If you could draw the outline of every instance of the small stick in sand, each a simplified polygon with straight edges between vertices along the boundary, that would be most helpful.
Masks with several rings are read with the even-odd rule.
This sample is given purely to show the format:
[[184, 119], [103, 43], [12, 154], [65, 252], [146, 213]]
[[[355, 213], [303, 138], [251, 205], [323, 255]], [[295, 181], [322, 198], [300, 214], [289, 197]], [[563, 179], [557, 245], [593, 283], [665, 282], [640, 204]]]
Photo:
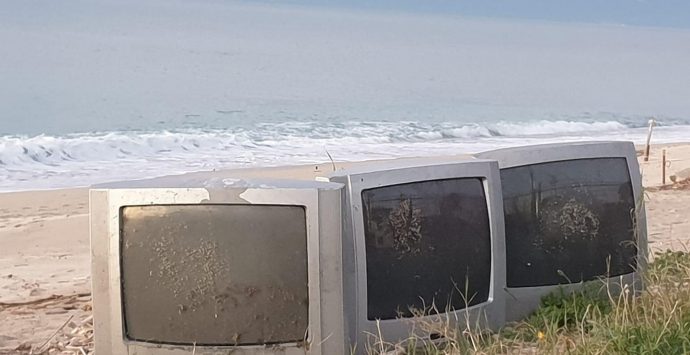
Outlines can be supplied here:
[[644, 161], [648, 161], [649, 160], [650, 148], [650, 144], [653, 127], [655, 126], [656, 122], [653, 118], [649, 120], [649, 126], [647, 138], [646, 143], [645, 154]]
[[334, 160], [331, 155], [328, 151], [329, 150], [326, 150], [326, 154], [327, 154], [329, 159], [330, 159], [333, 169], [333, 171], [336, 171], [336, 166]]
[[73, 297], [79, 298], [89, 296], [92, 294], [89, 292], [84, 293], [79, 293], [68, 295], [53, 295], [46, 297], [29, 301], [21, 302], [0, 302], [0, 309], [4, 308], [33, 305], [57, 300], [75, 298]]
[[662, 152], [662, 186], [665, 185], [666, 173], [666, 149], [663, 149]]
[[59, 331], [65, 327], [72, 319], [74, 316], [74, 314], [72, 314], [60, 327], [55, 330], [49, 338], [45, 340], [43, 344], [39, 347], [38, 348], [38, 352], [39, 354], [44, 352], [44, 347], [57, 335]]

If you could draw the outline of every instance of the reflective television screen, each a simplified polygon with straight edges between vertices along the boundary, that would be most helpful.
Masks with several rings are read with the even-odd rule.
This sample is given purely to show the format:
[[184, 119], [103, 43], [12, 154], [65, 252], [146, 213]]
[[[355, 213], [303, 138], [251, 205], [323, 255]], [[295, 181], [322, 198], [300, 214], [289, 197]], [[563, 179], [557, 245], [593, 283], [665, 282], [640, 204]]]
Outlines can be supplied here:
[[489, 295], [491, 274], [491, 238], [488, 211], [483, 182], [480, 178], [459, 178], [402, 184], [364, 190], [362, 194], [366, 247], [368, 319], [391, 319], [399, 317], [409, 317], [415, 314], [412, 309], [429, 313], [442, 313], [448, 310], [457, 310], [486, 301]]
[[242, 205], [157, 205], [124, 207], [121, 211], [121, 266], [123, 311], [127, 338], [134, 340], [174, 344], [227, 345], [267, 344], [303, 341], [308, 324], [307, 237], [304, 207], [295, 206]]
[[595, 158], [544, 163], [501, 169], [506, 229], [507, 281], [508, 287], [523, 287], [573, 283], [595, 279], [600, 276], [615, 276], [633, 272], [636, 265], [637, 249], [635, 245], [634, 220], [635, 203], [627, 163], [624, 158]]

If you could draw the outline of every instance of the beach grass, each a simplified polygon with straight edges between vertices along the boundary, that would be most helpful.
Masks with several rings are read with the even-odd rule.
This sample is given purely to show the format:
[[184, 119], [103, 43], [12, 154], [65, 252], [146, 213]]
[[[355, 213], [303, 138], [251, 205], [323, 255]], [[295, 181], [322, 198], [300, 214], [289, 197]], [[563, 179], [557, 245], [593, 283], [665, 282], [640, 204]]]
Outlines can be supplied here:
[[580, 291], [568, 294], [559, 291], [543, 298], [540, 308], [527, 319], [509, 324], [496, 333], [481, 331], [475, 326], [452, 327], [443, 322], [433, 322], [423, 327], [431, 334], [441, 334], [446, 341], [440, 342], [431, 341], [426, 337], [413, 337], [404, 343], [394, 344], [379, 343], [370, 353], [413, 354], [642, 354], [662, 354], [666, 355], [690, 353], [690, 253], [681, 251], [656, 252], [644, 275], [645, 289], [634, 296], [632, 290], [624, 286], [621, 292], [613, 292], [601, 281], [588, 282]]

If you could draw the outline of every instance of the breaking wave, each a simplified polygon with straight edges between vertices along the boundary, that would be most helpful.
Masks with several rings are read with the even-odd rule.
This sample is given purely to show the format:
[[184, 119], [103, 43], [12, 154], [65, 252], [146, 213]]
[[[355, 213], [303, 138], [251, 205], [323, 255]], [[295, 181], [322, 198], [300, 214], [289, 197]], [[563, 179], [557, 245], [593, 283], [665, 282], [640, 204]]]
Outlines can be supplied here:
[[[561, 120], [545, 121], [523, 123], [505, 122], [478, 124], [399, 122], [293, 122], [271, 124], [267, 123], [257, 124], [251, 127], [222, 130], [190, 130], [147, 132], [106, 132], [57, 136], [0, 136], [0, 191], [87, 185], [107, 181], [139, 178], [191, 171], [251, 166], [265, 166], [320, 162], [327, 159], [326, 150], [337, 160], [356, 160], [388, 157], [467, 153], [513, 145], [589, 139], [623, 139], [641, 142], [647, 129], [643, 125], [628, 124], [617, 121], [583, 122]], [[662, 128], [654, 141], [688, 140], [678, 135], [679, 131], [690, 132], [690, 125], [686, 124]]]

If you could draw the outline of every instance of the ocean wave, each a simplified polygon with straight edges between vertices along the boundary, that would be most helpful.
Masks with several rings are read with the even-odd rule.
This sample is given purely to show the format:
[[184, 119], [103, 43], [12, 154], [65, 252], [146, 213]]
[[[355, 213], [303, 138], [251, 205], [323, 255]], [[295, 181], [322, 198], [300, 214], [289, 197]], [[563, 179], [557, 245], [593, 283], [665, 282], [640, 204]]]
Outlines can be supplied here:
[[620, 122], [615, 121], [597, 122], [552, 121], [546, 121], [544, 120], [528, 124], [514, 123], [507, 123], [503, 122], [493, 125], [491, 130], [500, 136], [525, 136], [580, 133], [604, 131], [610, 132], [621, 131], [632, 128]]
[[626, 125], [614, 121], [588, 123], [564, 121], [540, 121], [529, 123], [510, 123], [502, 122], [485, 125], [476, 124], [455, 126], [449, 123], [421, 124], [414, 122], [381, 122], [371, 123], [351, 122], [327, 125], [317, 122], [282, 123], [273, 125], [263, 124], [251, 130], [223, 130], [203, 131], [199, 130], [147, 132], [114, 132], [57, 136], [40, 135], [31, 137], [21, 136], [0, 136], [0, 162], [9, 166], [26, 163], [55, 164], [65, 161], [100, 161], [157, 157], [171, 153], [184, 155], [207, 151], [243, 148], [249, 149], [301, 145], [307, 142], [329, 144], [379, 144], [401, 142], [433, 141], [447, 139], [473, 139], [491, 137], [519, 137], [573, 133], [626, 130]]
[[[181, 172], [249, 166], [261, 166], [308, 163], [326, 160], [327, 152], [339, 160], [354, 160], [414, 155], [455, 154], [520, 144], [583, 139], [642, 139], [645, 129], [618, 121], [584, 122], [562, 120], [544, 121], [529, 122], [501, 122], [478, 124], [399, 122], [289, 122], [275, 124], [265, 123], [246, 128], [219, 130], [193, 130], [146, 132], [106, 132], [57, 136], [44, 135], [32, 136], [0, 136], [0, 190], [87, 185], [105, 181], [147, 177]], [[671, 126], [667, 133], [672, 135], [674, 130]]]

